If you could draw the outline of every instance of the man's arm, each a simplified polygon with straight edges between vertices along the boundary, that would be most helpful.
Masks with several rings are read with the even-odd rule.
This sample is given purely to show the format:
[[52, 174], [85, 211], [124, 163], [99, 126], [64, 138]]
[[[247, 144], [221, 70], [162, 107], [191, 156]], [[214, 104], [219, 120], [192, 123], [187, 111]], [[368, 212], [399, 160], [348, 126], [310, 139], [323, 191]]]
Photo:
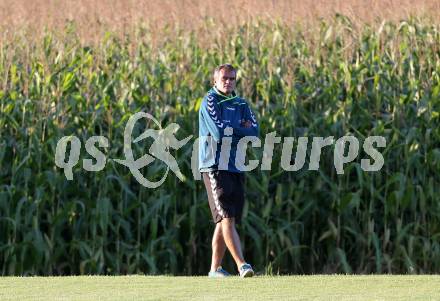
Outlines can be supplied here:
[[241, 127], [232, 129], [234, 130], [234, 134], [241, 137], [250, 136], [254, 136], [258, 137], [259, 133], [259, 126], [255, 116], [250, 108], [248, 104], [244, 105], [246, 106], [244, 110], [244, 122], [243, 122]]
[[224, 134], [224, 130], [227, 126], [220, 118], [219, 109], [212, 96], [207, 96], [202, 102], [200, 109], [202, 115], [209, 132], [216, 142], [220, 141]]

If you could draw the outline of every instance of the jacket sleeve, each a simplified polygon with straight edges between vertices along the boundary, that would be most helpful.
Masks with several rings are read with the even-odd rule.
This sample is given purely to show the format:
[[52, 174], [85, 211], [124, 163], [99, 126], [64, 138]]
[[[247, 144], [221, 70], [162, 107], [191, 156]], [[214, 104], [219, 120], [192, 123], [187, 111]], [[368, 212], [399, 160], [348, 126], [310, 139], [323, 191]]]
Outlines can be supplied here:
[[224, 129], [226, 128], [226, 124], [222, 122], [220, 115], [220, 111], [218, 106], [215, 102], [212, 96], [208, 95], [202, 102], [200, 109], [203, 118], [206, 126], [209, 132], [216, 142], [220, 141], [224, 134]]
[[244, 110], [243, 115], [243, 119], [246, 121], [251, 121], [251, 127], [249, 128], [242, 127], [234, 128], [234, 134], [241, 137], [250, 136], [254, 136], [258, 137], [259, 133], [259, 126], [255, 116], [250, 108], [248, 104], [246, 104]]

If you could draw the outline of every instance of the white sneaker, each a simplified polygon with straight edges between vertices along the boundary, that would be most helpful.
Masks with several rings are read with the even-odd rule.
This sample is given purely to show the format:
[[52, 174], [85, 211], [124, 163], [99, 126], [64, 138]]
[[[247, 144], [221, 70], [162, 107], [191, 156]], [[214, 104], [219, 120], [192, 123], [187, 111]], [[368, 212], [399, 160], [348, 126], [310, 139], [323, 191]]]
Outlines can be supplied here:
[[254, 272], [251, 265], [247, 263], [245, 263], [239, 268], [240, 277], [244, 278], [246, 277], [250, 277], [254, 276]]

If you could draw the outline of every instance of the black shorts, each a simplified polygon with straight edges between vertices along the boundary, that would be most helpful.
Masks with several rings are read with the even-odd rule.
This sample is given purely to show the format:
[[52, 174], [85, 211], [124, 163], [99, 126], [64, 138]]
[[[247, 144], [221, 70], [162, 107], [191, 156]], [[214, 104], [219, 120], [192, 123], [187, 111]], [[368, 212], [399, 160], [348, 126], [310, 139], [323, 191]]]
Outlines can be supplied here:
[[244, 202], [244, 173], [237, 173], [221, 170], [216, 171], [206, 172], [202, 173], [204, 182], [207, 192], [209, 204], [214, 222], [216, 223], [220, 222], [223, 218], [230, 218], [234, 217], [236, 223], [240, 223]]

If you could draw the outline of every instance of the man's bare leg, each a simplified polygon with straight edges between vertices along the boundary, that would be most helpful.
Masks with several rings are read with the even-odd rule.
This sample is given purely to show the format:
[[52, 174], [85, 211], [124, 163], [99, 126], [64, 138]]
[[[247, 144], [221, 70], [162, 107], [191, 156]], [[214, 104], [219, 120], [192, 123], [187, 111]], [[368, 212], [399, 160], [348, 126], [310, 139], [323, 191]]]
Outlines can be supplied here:
[[219, 266], [220, 266], [226, 250], [226, 245], [223, 237], [222, 228], [222, 223], [218, 222], [214, 231], [213, 237], [212, 240], [212, 253], [211, 272], [212, 272], [216, 271]]
[[235, 226], [235, 218], [223, 218], [221, 222], [222, 226], [222, 232], [224, 241], [234, 260], [237, 266], [238, 271], [241, 266], [245, 263], [242, 252], [241, 247], [241, 243], [237, 232]]

